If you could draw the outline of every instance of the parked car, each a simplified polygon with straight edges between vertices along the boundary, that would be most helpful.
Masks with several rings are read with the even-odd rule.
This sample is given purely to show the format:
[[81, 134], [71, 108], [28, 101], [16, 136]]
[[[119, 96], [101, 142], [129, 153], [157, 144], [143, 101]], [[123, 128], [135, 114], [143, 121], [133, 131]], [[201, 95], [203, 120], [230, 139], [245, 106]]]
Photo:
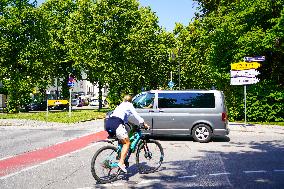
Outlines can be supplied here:
[[25, 105], [25, 110], [28, 111], [43, 111], [47, 109], [47, 105], [46, 101], [41, 101], [43, 102], [33, 102], [29, 104], [26, 106]]
[[80, 102], [79, 99], [72, 99], [71, 101], [71, 105], [74, 106], [78, 106]]
[[[192, 136], [197, 142], [207, 142], [211, 140], [212, 136], [224, 136], [229, 134], [227, 115], [227, 109], [225, 103], [225, 98], [222, 91], [214, 90], [187, 90], [181, 91], [153, 90], [151, 91], [143, 92], [137, 95], [133, 99], [133, 104], [139, 114], [151, 127], [151, 131], [145, 131], [145, 134], [154, 136], [165, 135], [171, 136], [176, 135], [185, 135]], [[133, 116], [130, 116], [129, 123], [138, 124]], [[106, 118], [107, 120], [112, 112], [108, 112]]]
[[99, 106], [99, 100], [94, 98], [93, 97], [90, 101], [90, 106]]

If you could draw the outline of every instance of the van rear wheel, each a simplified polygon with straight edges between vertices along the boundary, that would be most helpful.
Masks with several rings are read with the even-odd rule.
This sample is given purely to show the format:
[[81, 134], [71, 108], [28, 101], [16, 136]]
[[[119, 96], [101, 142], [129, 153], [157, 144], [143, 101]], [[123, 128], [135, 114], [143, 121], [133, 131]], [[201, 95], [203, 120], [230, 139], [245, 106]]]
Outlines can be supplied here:
[[193, 128], [192, 135], [195, 141], [202, 143], [205, 143], [210, 141], [212, 137], [212, 131], [210, 127], [204, 124], [200, 124], [198, 125]]

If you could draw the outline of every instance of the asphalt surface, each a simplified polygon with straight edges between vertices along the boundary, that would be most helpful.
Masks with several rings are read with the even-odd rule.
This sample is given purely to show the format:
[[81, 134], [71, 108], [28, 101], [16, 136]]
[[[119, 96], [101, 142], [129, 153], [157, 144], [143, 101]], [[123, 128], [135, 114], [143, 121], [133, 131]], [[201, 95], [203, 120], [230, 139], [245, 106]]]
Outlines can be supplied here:
[[[165, 154], [165, 159], [160, 169], [155, 173], [144, 175], [138, 173], [135, 163], [135, 155], [132, 155], [128, 174], [121, 175], [120, 179], [112, 183], [106, 184], [100, 184], [95, 181], [90, 172], [90, 163], [93, 153], [106, 143], [91, 143], [82, 149], [71, 152], [64, 155], [23, 169], [17, 170], [13, 173], [0, 178], [0, 188], [69, 188], [79, 189], [104, 188], [228, 188], [232, 189], [237, 188], [283, 188], [284, 184], [284, 137], [284, 127], [274, 126], [262, 126], [258, 125], [245, 127], [234, 123], [230, 125], [231, 132], [228, 137], [216, 137], [210, 142], [205, 144], [194, 142], [192, 138], [188, 137], [161, 137], [157, 138], [163, 146]], [[31, 150], [38, 149], [85, 136], [103, 130], [103, 120], [70, 125], [47, 125], [35, 123], [27, 123], [16, 126], [0, 126], [1, 148], [0, 152], [2, 160], [8, 157], [15, 156]], [[0, 124], [5, 125], [1, 119]], [[9, 125], [6, 119], [6, 125]]]

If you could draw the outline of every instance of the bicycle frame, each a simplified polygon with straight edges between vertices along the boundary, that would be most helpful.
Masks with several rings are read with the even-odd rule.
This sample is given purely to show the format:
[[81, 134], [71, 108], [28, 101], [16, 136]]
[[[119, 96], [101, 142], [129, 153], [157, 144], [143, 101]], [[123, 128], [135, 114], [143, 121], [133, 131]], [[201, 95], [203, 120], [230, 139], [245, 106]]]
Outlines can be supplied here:
[[[143, 136], [142, 132], [141, 131], [140, 126], [136, 125], [132, 125], [128, 124], [126, 125], [129, 126], [131, 128], [129, 132], [129, 138], [131, 143], [129, 148], [128, 153], [125, 159], [126, 163], [127, 162], [131, 155], [131, 153], [134, 153]], [[109, 143], [113, 145], [115, 145], [115, 141], [118, 141], [117, 150], [116, 152], [119, 158], [120, 158], [120, 154], [123, 146], [123, 144], [121, 144], [117, 138], [114, 139], [110, 139], [98, 141], [101, 142], [105, 142]], [[112, 167], [117, 167], [117, 163], [109, 165]]]
[[[154, 140], [149, 139], [147, 136], [143, 135], [141, 131], [141, 127], [136, 125], [132, 125], [129, 132], [130, 145], [129, 150], [125, 159], [125, 164], [128, 168], [130, 166], [128, 161], [132, 153], [136, 153], [136, 163], [138, 167], [139, 173], [151, 173], [157, 170], [161, 165], [164, 156], [163, 149], [160, 143]], [[98, 182], [103, 183], [107, 183], [116, 180], [121, 171], [118, 165], [119, 160], [121, 156], [121, 152], [123, 147], [123, 144], [119, 142], [120, 141], [117, 138], [113, 139], [103, 140], [99, 142], [107, 142], [113, 145], [108, 145], [100, 148], [94, 155], [92, 159], [91, 166], [91, 171], [93, 176]], [[111, 153], [107, 155], [103, 155], [103, 153], [101, 157], [101, 152], [106, 152], [105, 150]], [[149, 166], [144, 166], [149, 162], [147, 161], [152, 161]], [[158, 156], [152, 154], [157, 152]], [[152, 150], [153, 144], [155, 149]], [[118, 141], [117, 145], [115, 141]], [[148, 145], [149, 142], [150, 148]]]
[[[134, 153], [136, 149], [137, 145], [138, 147], [139, 142], [142, 137], [142, 133], [139, 127], [139, 126], [134, 125], [132, 126], [128, 125], [132, 128], [131, 129], [129, 133], [130, 136], [129, 137], [131, 143], [130, 146], [128, 153], [126, 157], [125, 161], [128, 161], [129, 157], [130, 157], [131, 153]], [[117, 153], [120, 157], [120, 152], [121, 152], [123, 145], [124, 144], [119, 143], [118, 142]]]

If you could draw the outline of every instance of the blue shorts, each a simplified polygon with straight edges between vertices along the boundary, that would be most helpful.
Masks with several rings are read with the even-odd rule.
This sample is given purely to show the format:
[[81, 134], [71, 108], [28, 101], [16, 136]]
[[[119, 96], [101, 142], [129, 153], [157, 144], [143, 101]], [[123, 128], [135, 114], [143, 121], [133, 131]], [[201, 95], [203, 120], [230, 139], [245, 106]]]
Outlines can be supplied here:
[[106, 130], [111, 137], [113, 137], [116, 133], [116, 131], [119, 126], [124, 124], [124, 121], [121, 119], [117, 117], [109, 117], [106, 121]]

